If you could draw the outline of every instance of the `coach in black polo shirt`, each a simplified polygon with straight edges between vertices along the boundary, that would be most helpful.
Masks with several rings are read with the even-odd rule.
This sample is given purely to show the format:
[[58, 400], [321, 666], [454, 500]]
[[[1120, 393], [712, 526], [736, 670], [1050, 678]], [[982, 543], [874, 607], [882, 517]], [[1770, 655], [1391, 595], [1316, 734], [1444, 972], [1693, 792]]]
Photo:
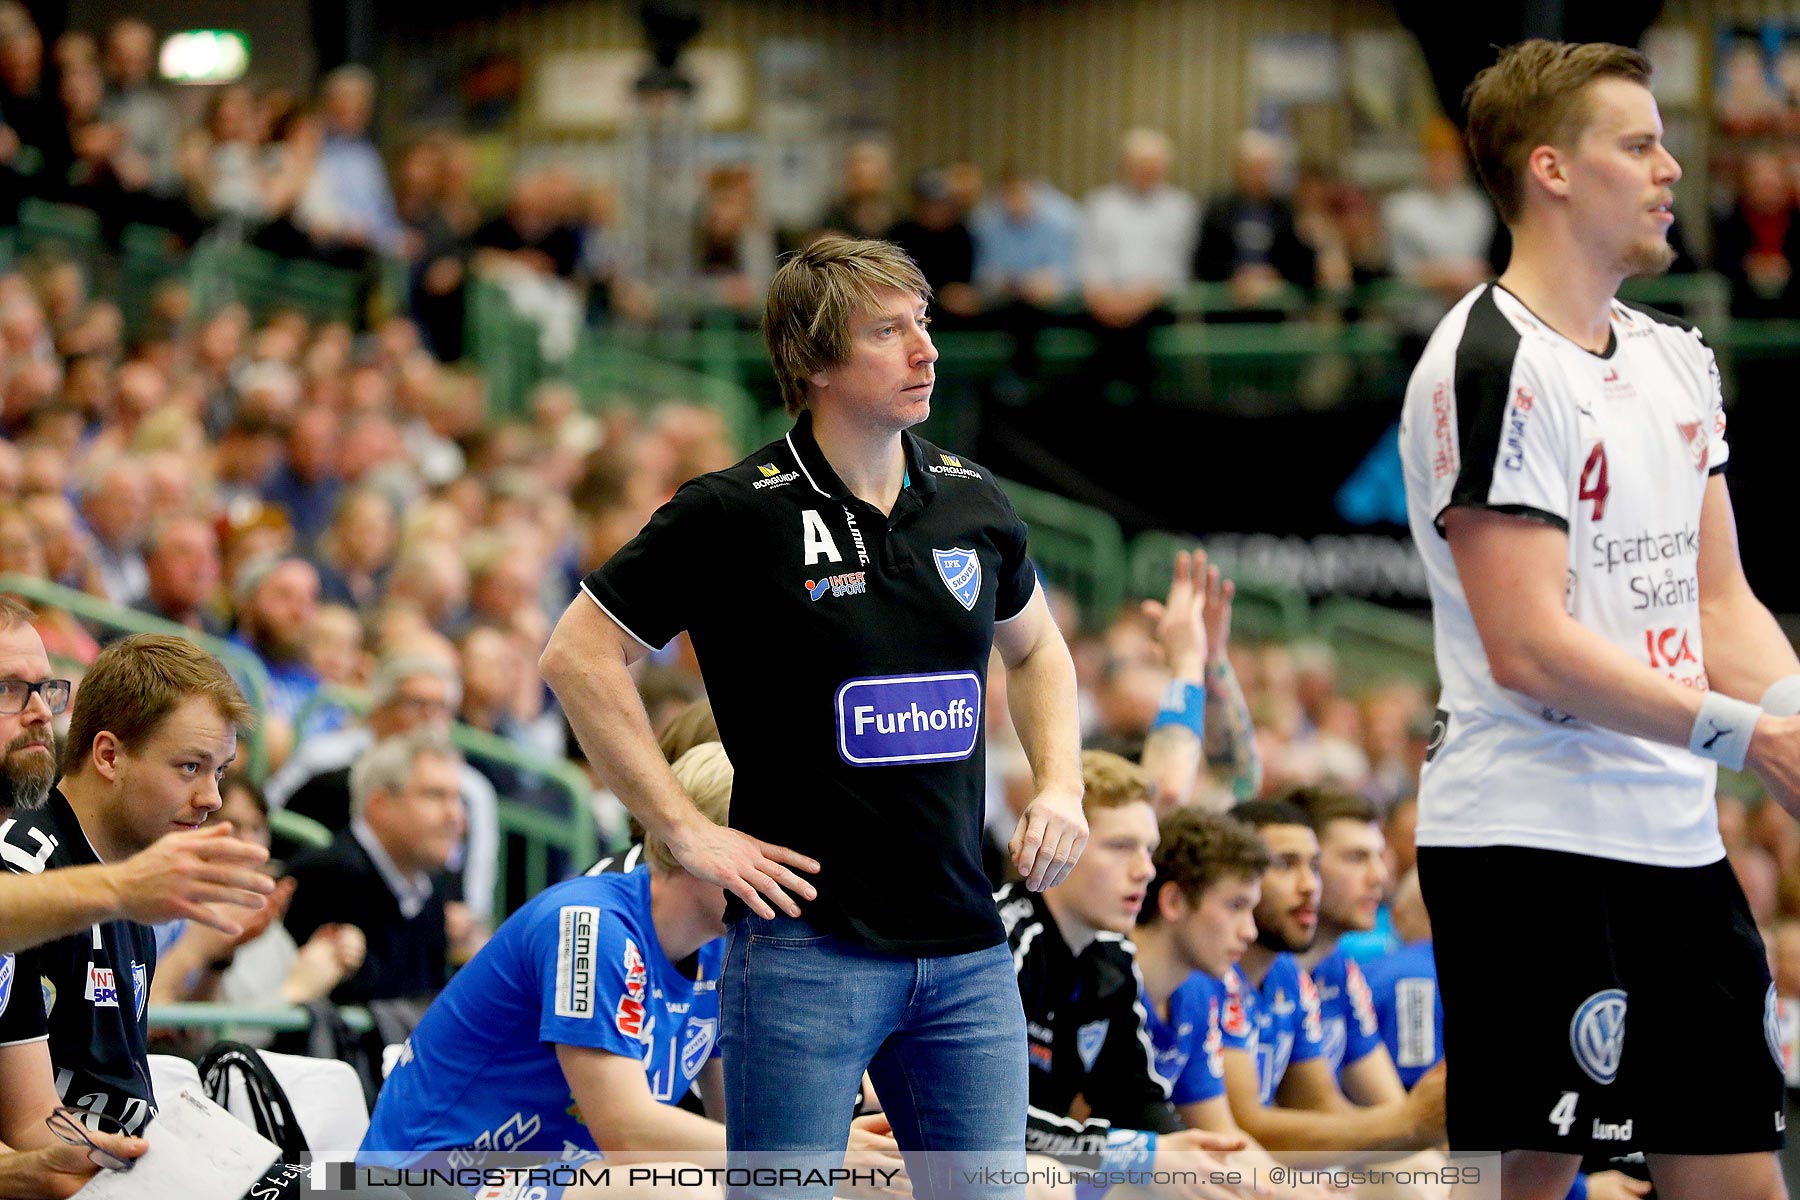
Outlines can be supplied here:
[[[817, 1151], [819, 1167], [842, 1152], [861, 1071], [869, 1069], [902, 1149], [981, 1151], [983, 1164], [1022, 1164], [1026, 1088], [1023, 1016], [1001, 928], [981, 865], [984, 701], [989, 650], [997, 646], [1008, 666], [1011, 709], [1040, 786], [1013, 839], [1015, 862], [1036, 889], [1057, 883], [1084, 846], [1074, 672], [1026, 555], [1024, 526], [987, 472], [904, 431], [928, 416], [936, 354], [926, 330], [927, 286], [912, 262], [888, 243], [826, 238], [787, 261], [773, 281], [764, 322], [778, 379], [797, 422], [791, 433], [732, 468], [688, 482], [635, 540], [589, 578], [558, 626], [541, 664], [590, 757], [641, 822], [664, 838], [690, 872], [727, 888], [730, 937], [721, 988], [729, 1144], [735, 1166], [756, 1152]], [[707, 823], [684, 798], [661, 757], [625, 666], [684, 629], [692, 636], [722, 738], [737, 771], [729, 831]], [[914, 1185], [931, 1195], [924, 1160], [913, 1160]], [[950, 1159], [936, 1157], [933, 1171], [947, 1188]], [[1023, 1195], [1003, 1186], [957, 1195]], [[781, 1195], [830, 1195], [826, 1184]]]

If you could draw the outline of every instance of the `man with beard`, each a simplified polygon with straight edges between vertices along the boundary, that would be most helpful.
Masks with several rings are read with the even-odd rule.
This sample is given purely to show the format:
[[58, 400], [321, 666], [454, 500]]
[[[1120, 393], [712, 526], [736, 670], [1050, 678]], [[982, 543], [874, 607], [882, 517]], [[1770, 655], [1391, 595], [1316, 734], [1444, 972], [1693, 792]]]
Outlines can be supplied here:
[[271, 684], [267, 713], [290, 725], [321, 684], [308, 659], [308, 639], [319, 601], [320, 585], [317, 569], [300, 557], [269, 556], [252, 560], [239, 569], [232, 586], [238, 626], [232, 640], [255, 653], [268, 671]]
[[[268, 858], [263, 848], [230, 836], [229, 825], [166, 835], [150, 847], [119, 862], [22, 876], [0, 871], [0, 973], [10, 953], [117, 918], [152, 925], [186, 918], [233, 935], [241, 933], [248, 914], [232, 912], [233, 907], [259, 911], [274, 882], [257, 867]], [[43, 808], [57, 776], [51, 719], [68, 705], [69, 682], [55, 680], [29, 610], [15, 600], [0, 595], [0, 761], [0, 860], [8, 866], [35, 860], [36, 844], [28, 855], [15, 855], [12, 818]], [[0, 987], [0, 1018], [7, 1012], [5, 989]]]
[[1372, 930], [1388, 884], [1384, 839], [1373, 804], [1362, 796], [1326, 787], [1301, 787], [1287, 797], [1307, 814], [1319, 842], [1321, 889], [1317, 932], [1312, 945], [1299, 959], [1318, 989], [1325, 1030], [1325, 1057], [1344, 1092], [1358, 1104], [1373, 1105], [1401, 1098], [1405, 1090], [1382, 1041], [1370, 991], [1359, 965], [1338, 945], [1345, 932]]
[[1258, 830], [1271, 859], [1261, 878], [1261, 896], [1254, 910], [1258, 938], [1224, 980], [1226, 998], [1221, 1019], [1226, 1090], [1234, 1120], [1243, 1131], [1269, 1150], [1345, 1150], [1418, 1149], [1438, 1144], [1443, 1138], [1443, 1073], [1440, 1065], [1404, 1097], [1372, 1107], [1355, 1107], [1342, 1095], [1325, 1055], [1325, 1032], [1318, 991], [1294, 956], [1311, 946], [1317, 931], [1320, 890], [1318, 841], [1301, 808], [1283, 801], [1253, 801], [1236, 806], [1230, 815]]
[[[237, 732], [253, 715], [221, 663], [183, 638], [136, 634], [105, 649], [87, 675], [71, 717], [63, 779], [40, 809], [21, 811], [2, 826], [5, 864], [12, 872], [31, 875], [130, 860], [170, 833], [196, 831], [220, 805], [219, 779], [236, 754]], [[138, 1134], [157, 1110], [148, 1068], [146, 1003], [156, 960], [155, 932], [148, 924], [110, 918], [17, 956], [5, 1012], [0, 1014], [0, 1139], [18, 1148], [40, 1148], [54, 1137], [45, 1120], [63, 1103], [83, 1111], [87, 1122]], [[17, 682], [32, 707], [62, 707], [69, 689], [64, 681], [0, 679], [0, 698]], [[37, 665], [15, 659], [14, 669], [31, 670]], [[263, 908], [258, 917], [265, 927], [273, 912]]]

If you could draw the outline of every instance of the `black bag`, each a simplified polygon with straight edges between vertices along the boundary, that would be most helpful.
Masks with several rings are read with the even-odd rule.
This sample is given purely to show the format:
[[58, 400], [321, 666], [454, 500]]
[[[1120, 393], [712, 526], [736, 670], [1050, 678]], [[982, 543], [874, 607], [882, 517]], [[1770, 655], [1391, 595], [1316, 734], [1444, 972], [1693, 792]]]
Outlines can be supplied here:
[[198, 1065], [202, 1081], [214, 1102], [229, 1109], [233, 1085], [242, 1087], [259, 1133], [279, 1146], [282, 1162], [297, 1164], [309, 1150], [302, 1128], [283, 1089], [257, 1050], [240, 1042], [222, 1041], [208, 1049]]

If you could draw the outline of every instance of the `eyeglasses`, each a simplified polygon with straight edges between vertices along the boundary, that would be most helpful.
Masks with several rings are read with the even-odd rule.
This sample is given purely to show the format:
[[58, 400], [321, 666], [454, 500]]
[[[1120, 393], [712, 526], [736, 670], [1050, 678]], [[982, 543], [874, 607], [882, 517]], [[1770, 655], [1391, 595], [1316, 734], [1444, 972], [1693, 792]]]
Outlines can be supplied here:
[[90, 1160], [103, 1169], [117, 1171], [129, 1171], [136, 1161], [132, 1159], [125, 1159], [97, 1145], [90, 1136], [87, 1122], [91, 1122], [96, 1132], [112, 1135], [124, 1135], [126, 1131], [122, 1123], [103, 1114], [86, 1112], [59, 1106], [46, 1117], [46, 1124], [54, 1136], [70, 1146], [88, 1146]]
[[23, 712], [29, 704], [31, 696], [36, 693], [41, 695], [52, 714], [60, 714], [67, 709], [72, 693], [73, 685], [69, 679], [51, 679], [35, 682], [14, 678], [0, 679], [0, 715], [10, 715]]

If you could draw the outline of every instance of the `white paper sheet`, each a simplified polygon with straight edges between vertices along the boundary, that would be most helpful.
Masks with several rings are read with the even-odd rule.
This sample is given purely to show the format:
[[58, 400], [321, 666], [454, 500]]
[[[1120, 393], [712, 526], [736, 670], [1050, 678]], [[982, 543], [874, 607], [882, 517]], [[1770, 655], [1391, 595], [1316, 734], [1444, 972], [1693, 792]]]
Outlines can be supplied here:
[[201, 1094], [187, 1087], [163, 1102], [157, 1115], [142, 1133], [151, 1146], [130, 1171], [100, 1171], [76, 1195], [84, 1200], [238, 1200], [280, 1155], [280, 1148]]

